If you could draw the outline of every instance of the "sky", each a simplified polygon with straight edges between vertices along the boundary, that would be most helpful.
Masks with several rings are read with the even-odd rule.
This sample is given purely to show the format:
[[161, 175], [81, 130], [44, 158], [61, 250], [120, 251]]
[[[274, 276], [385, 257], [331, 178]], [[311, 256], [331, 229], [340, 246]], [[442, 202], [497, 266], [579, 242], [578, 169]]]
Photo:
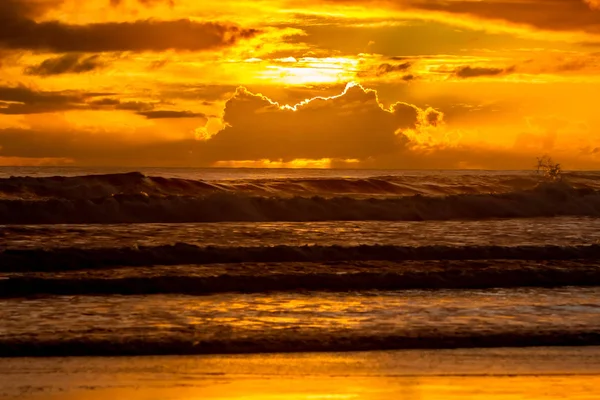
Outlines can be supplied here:
[[231, 0], [209, 1], [181, 0], [0, 0], [0, 165], [28, 165], [232, 167], [389, 168], [416, 169], [532, 169], [537, 157], [548, 154], [568, 169], [600, 169], [600, 0]]

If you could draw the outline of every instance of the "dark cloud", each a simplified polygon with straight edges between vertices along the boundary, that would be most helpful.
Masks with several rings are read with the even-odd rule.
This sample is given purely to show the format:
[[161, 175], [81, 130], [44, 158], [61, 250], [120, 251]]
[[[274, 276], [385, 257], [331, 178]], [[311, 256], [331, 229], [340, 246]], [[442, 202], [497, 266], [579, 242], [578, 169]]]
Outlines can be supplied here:
[[293, 109], [289, 107], [282, 107], [261, 95], [256, 95], [243, 88], [238, 89], [234, 97], [227, 102], [224, 117], [226, 128], [207, 141], [203, 149], [204, 156], [211, 161], [232, 160], [283, 159], [283, 160], [332, 158], [341, 159], [364, 159], [396, 152], [406, 145], [407, 139], [399, 130], [414, 128], [422, 121], [423, 111], [412, 105], [404, 103], [397, 103], [388, 110], [383, 109], [378, 101], [376, 92], [351, 85], [341, 95], [328, 98], [318, 98], [298, 105]]
[[[59, 7], [66, 2], [64, 0], [0, 0], [0, 15], [11, 19], [18, 18], [35, 18], [43, 15], [48, 11]], [[174, 0], [133, 0], [137, 3], [147, 6], [151, 6], [158, 3], [165, 3], [174, 6]], [[106, 0], [108, 4], [114, 7], [120, 6], [126, 1], [120, 0]]]
[[57, 92], [37, 91], [22, 85], [18, 86], [0, 86], [0, 101], [4, 102], [0, 106], [0, 114], [9, 114], [13, 115], [24, 114], [32, 114], [62, 111], [72, 109], [78, 109], [85, 108], [85, 99], [94, 95], [68, 91], [62, 92]]
[[446, 2], [423, 0], [410, 1], [417, 8], [426, 10], [447, 12], [453, 14], [460, 14], [493, 20], [504, 20], [511, 23], [529, 25], [541, 29], [562, 31], [577, 30], [600, 33], [600, 13], [590, 10], [589, 6], [582, 1], [578, 0], [521, 0], [514, 1], [496, 0], [477, 2], [466, 0], [457, 0]]
[[9, 20], [0, 16], [0, 48], [61, 52], [90, 52], [131, 51], [162, 51], [172, 49], [181, 50], [198, 51], [233, 45], [241, 39], [252, 37], [259, 32], [254, 29], [245, 29], [232, 25], [216, 23], [201, 23], [188, 20], [165, 21], [147, 20], [132, 22], [121, 22], [99, 23], [84, 25], [71, 25], [56, 21], [44, 22], [37, 22], [30, 20]]
[[157, 70], [162, 68], [168, 64], [170, 60], [166, 59], [162, 59], [164, 60], [159, 60], [151, 62], [148, 68], [150, 70]]
[[138, 114], [143, 116], [149, 119], [165, 119], [188, 118], [206, 118], [206, 115], [202, 113], [198, 113], [189, 111], [178, 111], [158, 110], [150, 111], [138, 112]]
[[198, 165], [196, 150], [200, 143], [192, 139], [172, 141], [167, 140], [137, 141], [124, 137], [120, 132], [107, 132], [97, 133], [66, 128], [58, 130], [24, 129], [9, 128], [0, 130], [0, 157], [49, 158], [62, 158], [73, 159], [80, 164], [95, 165], [189, 165], [196, 159], [196, 165]]
[[[152, 6], [158, 3], [165, 3], [172, 7], [175, 5], [175, 0], [136, 0], [137, 2], [146, 6]], [[124, 0], [110, 0], [110, 4], [114, 7], [118, 7], [124, 3]]]
[[18, 115], [37, 114], [58, 112], [70, 110], [83, 109], [86, 107], [78, 104], [60, 103], [28, 103], [30, 104], [14, 103], [0, 102], [0, 114], [9, 115]]
[[70, 91], [58, 92], [38, 91], [28, 87], [21, 85], [12, 87], [6, 86], [0, 86], [0, 114], [20, 115], [49, 113], [73, 110], [101, 110], [108, 111], [112, 110], [129, 111], [150, 119], [159, 119], [208, 118], [205, 114], [188, 111], [155, 110], [157, 103], [133, 100], [124, 100], [113, 97], [107, 93], [93, 93]]
[[406, 72], [413, 65], [409, 62], [405, 62], [401, 64], [396, 64], [384, 63], [379, 65], [375, 67], [364, 71], [360, 71], [357, 75], [359, 77], [380, 77], [385, 75]]
[[382, 64], [377, 67], [377, 71], [378, 75], [383, 75], [396, 72], [403, 72], [407, 70], [411, 67], [411, 63], [410, 62], [406, 62], [402, 64], [397, 64], [395, 65], [387, 63]]
[[48, 91], [40, 91], [21, 85], [17, 86], [0, 86], [0, 114], [10, 114], [14, 115], [23, 114], [39, 114], [73, 110], [116, 110], [129, 111], [137, 113], [143, 113], [152, 111], [157, 103], [144, 102], [142, 101], [124, 101], [120, 99], [112, 97], [107, 97], [114, 95], [109, 93], [100, 93], [69, 91], [52, 92]]
[[[112, 22], [81, 25], [68, 24], [60, 21], [49, 21], [37, 22], [33, 19], [62, 4], [63, 0], [0, 0], [0, 48], [26, 50], [59, 52], [63, 53], [74, 52], [86, 53], [116, 51], [160, 51], [172, 49], [181, 50], [198, 51], [233, 45], [238, 41], [255, 35], [259, 32], [254, 29], [246, 29], [230, 24], [211, 22], [196, 22], [185, 19], [169, 21], [155, 20], [141, 20], [133, 22]], [[149, 0], [138, 0], [138, 2], [148, 5], [154, 2]]]
[[[383, 109], [379, 103], [377, 93], [358, 86], [351, 86], [340, 95], [308, 101], [293, 108], [279, 105], [266, 97], [254, 94], [241, 87], [227, 103], [224, 118], [227, 127], [208, 140], [179, 139], [169, 140], [156, 135], [158, 127], [145, 127], [124, 136], [122, 132], [75, 130], [67, 124], [54, 124], [55, 116], [45, 117], [54, 122], [47, 128], [43, 121], [34, 123], [31, 129], [0, 129], [0, 157], [8, 157], [73, 159], [77, 164], [92, 165], [164, 165], [209, 166], [218, 161], [266, 159], [288, 161], [301, 158], [310, 159], [330, 158], [338, 165], [349, 158], [358, 160], [353, 166], [361, 168], [525, 168], [530, 166], [541, 147], [528, 145], [536, 141], [547, 147], [554, 147], [556, 129], [561, 129], [560, 120], [552, 119], [530, 120], [535, 127], [533, 132], [546, 133], [541, 128], [547, 127], [548, 135], [522, 138], [528, 146], [516, 145], [513, 149], [496, 149], [482, 145], [470, 145], [452, 141], [438, 141], [434, 138], [447, 133], [448, 116], [430, 108], [418, 108], [408, 103], [398, 103], [388, 109]], [[0, 109], [17, 101], [31, 101], [32, 97], [43, 103], [51, 98], [67, 100], [87, 99], [86, 94], [59, 92], [31, 93], [23, 88], [0, 89]], [[136, 108], [145, 106], [106, 95], [87, 102], [112, 110], [126, 105]], [[203, 124], [193, 119], [168, 122], [170, 127], [180, 124], [178, 133], [187, 132]], [[560, 156], [570, 166], [583, 166], [584, 161]], [[587, 153], [595, 154], [597, 146], [589, 146]], [[469, 112], [466, 118], [473, 118]]]
[[99, 110], [119, 110], [136, 112], [137, 113], [149, 111], [153, 110], [155, 106], [155, 103], [152, 103], [140, 101], [124, 101], [117, 98], [107, 97], [105, 98], [97, 99], [90, 101], [87, 103], [91, 109]]
[[[600, 33], [600, 11], [590, 5], [599, 3], [595, 0], [488, 0], [484, 1], [462, 0], [451, 0], [447, 1], [435, 0], [320, 0], [326, 3], [361, 5], [368, 7], [388, 7], [420, 12], [427, 19], [428, 12], [435, 13], [439, 16], [443, 13], [448, 14], [454, 17], [459, 16], [478, 20], [501, 21], [517, 25], [524, 25], [544, 30], [559, 31], [582, 31], [590, 33]], [[456, 19], [452, 18], [449, 23], [455, 23]]]
[[60, 6], [65, 0], [0, 0], [0, 20], [4, 20], [4, 21], [34, 18], [41, 16], [49, 10]]
[[443, 122], [444, 118], [444, 114], [441, 112], [437, 110], [432, 108], [427, 108], [423, 113], [423, 118], [427, 123], [428, 125], [433, 126], [437, 126], [441, 124]]
[[106, 65], [102, 60], [99, 55], [86, 56], [81, 54], [72, 53], [48, 59], [43, 61], [41, 64], [29, 67], [25, 69], [25, 73], [29, 75], [36, 75], [45, 76], [75, 73], [75, 74], [89, 72], [102, 68]]
[[514, 73], [516, 69], [515, 67], [503, 68], [481, 67], [462, 66], [454, 71], [455, 75], [460, 78], [470, 78], [488, 76], [498, 76], [507, 74]]
[[[97, 159], [100, 164], [130, 162], [142, 163], [151, 159], [155, 164], [157, 159], [163, 164], [193, 159], [194, 165], [210, 165], [218, 161], [237, 160], [276, 159], [291, 160], [299, 158], [368, 159], [397, 153], [406, 147], [408, 139], [400, 130], [416, 128], [421, 124], [436, 120], [438, 114], [432, 110], [422, 110], [407, 103], [398, 103], [385, 110], [378, 101], [376, 92], [356, 85], [349, 85], [341, 95], [325, 98], [317, 98], [294, 107], [282, 106], [263, 96], [254, 94], [241, 87], [226, 104], [224, 118], [225, 128], [207, 141], [182, 140], [176, 141], [159, 140], [143, 143], [120, 138], [119, 133], [98, 135], [92, 132], [73, 132], [67, 127], [46, 132], [37, 130], [17, 129], [0, 130], [0, 156], [11, 157], [55, 157], [72, 158], [81, 163], [90, 163]], [[158, 110], [136, 112], [148, 118], [205, 117], [196, 113]], [[88, 102], [98, 108], [115, 109], [124, 105], [119, 99], [107, 96], [101, 99], [93, 99]], [[27, 100], [31, 92], [7, 95], [3, 98]], [[66, 94], [53, 94], [65, 101], [69, 98]], [[135, 136], [146, 140], [141, 132]]]
[[0, 86], [0, 100], [10, 102], [35, 103], [65, 103], [80, 102], [84, 96], [74, 92], [51, 92], [37, 91], [22, 85], [17, 86]]

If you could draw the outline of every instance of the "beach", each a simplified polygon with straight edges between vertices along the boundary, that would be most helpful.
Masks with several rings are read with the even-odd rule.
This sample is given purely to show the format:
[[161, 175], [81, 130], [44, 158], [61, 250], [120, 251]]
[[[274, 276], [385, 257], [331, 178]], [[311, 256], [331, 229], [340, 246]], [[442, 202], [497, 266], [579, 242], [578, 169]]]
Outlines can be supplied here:
[[269, 355], [193, 356], [94, 358], [6, 359], [0, 360], [0, 398], [32, 400], [77, 399], [185, 400], [192, 399], [228, 400], [255, 399], [348, 399], [381, 400], [386, 399], [427, 400], [482, 399], [503, 400], [597, 399], [600, 380], [600, 347], [576, 348], [557, 348], [446, 350], [426, 351], [422, 350], [383, 352], [275, 354]]

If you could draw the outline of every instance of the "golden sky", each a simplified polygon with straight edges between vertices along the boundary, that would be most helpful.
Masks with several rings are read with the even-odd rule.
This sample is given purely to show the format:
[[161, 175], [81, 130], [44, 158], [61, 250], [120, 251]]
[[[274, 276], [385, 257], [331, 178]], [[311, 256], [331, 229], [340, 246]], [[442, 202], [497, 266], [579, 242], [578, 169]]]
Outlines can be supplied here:
[[600, 113], [596, 98], [600, 97], [600, 0], [219, 0], [0, 0], [0, 165], [16, 165], [229, 166], [391, 168], [470, 168], [507, 169], [532, 168], [536, 157], [547, 153], [571, 169], [600, 169]]

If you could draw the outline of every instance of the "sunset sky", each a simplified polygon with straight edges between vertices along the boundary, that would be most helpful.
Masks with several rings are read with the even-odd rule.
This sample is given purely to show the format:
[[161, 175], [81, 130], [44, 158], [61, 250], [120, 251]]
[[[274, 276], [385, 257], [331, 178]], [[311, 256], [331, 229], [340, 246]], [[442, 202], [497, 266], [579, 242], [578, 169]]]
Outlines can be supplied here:
[[600, 169], [600, 0], [232, 0], [210, 1], [183, 0], [0, 0], [0, 165], [189, 166], [404, 168], [468, 168], [511, 169], [532, 168], [538, 155], [548, 154], [571, 169]]

